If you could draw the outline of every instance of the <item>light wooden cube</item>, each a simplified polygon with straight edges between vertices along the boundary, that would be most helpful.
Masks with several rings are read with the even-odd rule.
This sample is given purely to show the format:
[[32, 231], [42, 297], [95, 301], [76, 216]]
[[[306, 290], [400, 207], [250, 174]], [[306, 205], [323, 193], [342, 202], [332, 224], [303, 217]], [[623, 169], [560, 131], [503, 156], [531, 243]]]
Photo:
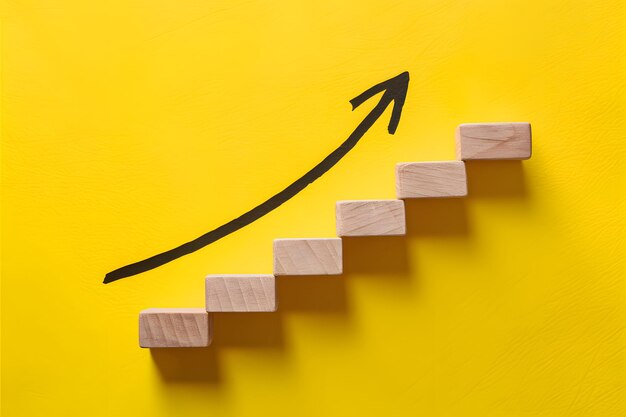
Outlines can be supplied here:
[[319, 239], [278, 239], [274, 240], [274, 275], [337, 275], [342, 273], [343, 266], [342, 257], [342, 240], [339, 238], [323, 238]]
[[210, 275], [206, 277], [206, 310], [210, 312], [272, 312], [277, 310], [277, 303], [275, 279], [274, 275]]
[[467, 196], [467, 180], [466, 176], [465, 163], [461, 161], [443, 161], [441, 162], [426, 162], [400, 163], [396, 165], [396, 190], [398, 199], [413, 198], [461, 197]]
[[456, 136], [456, 145], [457, 159], [464, 160], [483, 160], [506, 159], [521, 160], [530, 158], [532, 150], [531, 139], [531, 127], [529, 123], [523, 122], [516, 123], [492, 123], [462, 124], [457, 127]]
[[336, 224], [338, 236], [366, 236], [405, 235], [406, 231], [404, 202], [401, 200], [362, 200], [358, 201], [338, 201], [336, 205]]
[[198, 347], [204, 347], [209, 346], [212, 340], [213, 326], [212, 316], [205, 309], [199, 308], [152, 308], [141, 311], [139, 317], [139, 343], [141, 347], [146, 348]]

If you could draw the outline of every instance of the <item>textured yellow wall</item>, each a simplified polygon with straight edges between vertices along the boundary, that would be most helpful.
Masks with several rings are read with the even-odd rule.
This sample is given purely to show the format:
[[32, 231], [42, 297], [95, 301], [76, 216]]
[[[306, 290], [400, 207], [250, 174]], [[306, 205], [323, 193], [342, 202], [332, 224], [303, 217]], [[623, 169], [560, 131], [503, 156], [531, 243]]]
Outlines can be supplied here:
[[[31, 1], [4, 1], [2, 82], [2, 416], [9, 416], [443, 416], [619, 416], [626, 407], [624, 226], [625, 72], [626, 21], [623, 1], [250, 1]], [[202, 307], [204, 274], [272, 272], [272, 238], [333, 236], [335, 199], [393, 198], [395, 162], [454, 159], [454, 127], [461, 122], [528, 121], [533, 123], [534, 155], [529, 162], [474, 163], [469, 166], [470, 198], [408, 203], [407, 238], [375, 238], [345, 242], [346, 272], [342, 277], [282, 279], [278, 314], [223, 315], [216, 318], [215, 344], [210, 349], [150, 352], [137, 347], [137, 313], [145, 307]], [[231, 219], [288, 185], [336, 147], [369, 111], [374, 101], [351, 113], [348, 100], [372, 85], [405, 70], [411, 73], [409, 93], [396, 136], [386, 134], [386, 120], [380, 120], [344, 160], [301, 194], [256, 223], [196, 253], [154, 271], [103, 286], [104, 273], [182, 243]]]

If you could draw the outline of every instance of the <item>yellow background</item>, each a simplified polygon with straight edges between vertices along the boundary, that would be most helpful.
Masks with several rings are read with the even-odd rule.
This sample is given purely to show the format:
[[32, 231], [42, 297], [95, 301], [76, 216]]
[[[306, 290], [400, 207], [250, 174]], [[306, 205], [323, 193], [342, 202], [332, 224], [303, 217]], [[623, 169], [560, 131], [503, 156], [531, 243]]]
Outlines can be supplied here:
[[[2, 96], [2, 416], [9, 416], [520, 416], [619, 416], [626, 409], [624, 246], [624, 147], [626, 22], [623, 1], [231, 1], [3, 1]], [[279, 284], [280, 310], [276, 314], [221, 315], [216, 318], [215, 343], [208, 349], [152, 352], [137, 347], [137, 315], [145, 307], [203, 307], [203, 276], [209, 273], [271, 273], [273, 237], [333, 237], [335, 200], [393, 198], [395, 162], [454, 159], [454, 129], [460, 122], [531, 121], [535, 151], [530, 161], [469, 164], [470, 195], [467, 199], [409, 202], [408, 236], [345, 241], [345, 276], [282, 279]], [[301, 194], [254, 224], [198, 252], [146, 273], [105, 286], [101, 282], [106, 272], [185, 242], [237, 216], [289, 184], [338, 146], [375, 104], [377, 98], [351, 113], [348, 100], [372, 85], [406, 70], [412, 74], [408, 97], [396, 136], [386, 134], [389, 109], [346, 158]]]

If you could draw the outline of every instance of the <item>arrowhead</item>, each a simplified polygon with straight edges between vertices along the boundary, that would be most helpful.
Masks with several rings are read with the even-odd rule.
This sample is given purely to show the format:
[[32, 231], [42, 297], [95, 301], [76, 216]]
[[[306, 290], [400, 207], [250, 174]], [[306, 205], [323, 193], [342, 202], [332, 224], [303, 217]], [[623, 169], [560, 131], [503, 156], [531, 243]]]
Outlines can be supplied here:
[[397, 128], [407, 93], [409, 80], [409, 73], [406, 71], [390, 79], [380, 83], [370, 88], [351, 100], [350, 101], [354, 110], [364, 102], [373, 96], [384, 91], [379, 103], [377, 106], [382, 106], [381, 113], [393, 100], [394, 104], [390, 121], [388, 127], [388, 132], [393, 135]]

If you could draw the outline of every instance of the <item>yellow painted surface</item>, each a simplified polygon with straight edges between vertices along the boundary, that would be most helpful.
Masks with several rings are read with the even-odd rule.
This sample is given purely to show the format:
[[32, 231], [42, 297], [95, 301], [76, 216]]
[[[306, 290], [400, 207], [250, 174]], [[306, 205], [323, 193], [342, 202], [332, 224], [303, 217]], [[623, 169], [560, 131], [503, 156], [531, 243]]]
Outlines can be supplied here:
[[[2, 90], [2, 416], [465, 416], [622, 416], [626, 407], [624, 193], [626, 19], [623, 1], [249, 1], [3, 1]], [[481, 163], [469, 165], [470, 198], [409, 203], [408, 237], [352, 240], [345, 243], [345, 276], [280, 279], [280, 312], [273, 314], [235, 314], [216, 317], [215, 345], [208, 349], [152, 352], [137, 347], [137, 317], [141, 308], [203, 306], [203, 276], [210, 273], [271, 273], [273, 237], [333, 237], [335, 199], [393, 198], [395, 162], [454, 159], [454, 129], [460, 122], [531, 121], [535, 151], [530, 161]], [[289, 184], [336, 148], [375, 104], [375, 100], [352, 112], [347, 101], [367, 88], [407, 69], [411, 74], [410, 90], [396, 136], [386, 134], [388, 111], [344, 160], [294, 199], [252, 225], [200, 251], [152, 271], [103, 286], [104, 273], [189, 240], [237, 216]]]

